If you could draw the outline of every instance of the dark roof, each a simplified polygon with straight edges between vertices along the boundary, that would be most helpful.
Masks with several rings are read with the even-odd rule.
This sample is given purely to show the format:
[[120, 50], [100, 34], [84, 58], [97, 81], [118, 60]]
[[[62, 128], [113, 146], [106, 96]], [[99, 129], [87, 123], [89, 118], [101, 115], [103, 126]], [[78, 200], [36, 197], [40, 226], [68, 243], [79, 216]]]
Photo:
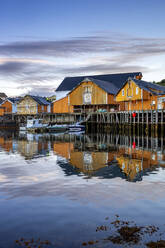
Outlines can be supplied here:
[[11, 103], [18, 103], [22, 98], [21, 97], [17, 97], [13, 98], [9, 97], [5, 100], [9, 100]]
[[1, 100], [0, 98], [0, 104], [4, 103], [3, 102], [2, 98]]
[[[142, 89], [143, 89], [149, 92], [154, 95], [164, 95], [165, 93], [165, 86], [161, 86], [157, 84], [149, 82], [144, 81], [142, 80], [132, 79], [136, 84], [137, 85]], [[158, 91], [160, 92], [155, 92], [155, 90]]]
[[86, 78], [81, 82], [89, 81], [93, 82], [101, 88], [108, 93], [114, 94], [114, 95], [118, 92], [118, 88], [113, 84], [105, 81], [94, 79], [90, 77]]
[[115, 74], [97, 75], [86, 76], [72, 77], [66, 77], [59, 86], [56, 90], [57, 91], [70, 91], [74, 88], [81, 82], [86, 78], [91, 78], [99, 80], [108, 82], [114, 85], [119, 89], [120, 89], [127, 80], [130, 77], [134, 78], [135, 77], [139, 75], [139, 74], [142, 75], [142, 73], [140, 72], [135, 72], [133, 73], [125, 73]]
[[48, 105], [51, 103], [47, 101], [45, 97], [36, 96], [28, 95], [31, 97], [39, 104], [42, 105]]

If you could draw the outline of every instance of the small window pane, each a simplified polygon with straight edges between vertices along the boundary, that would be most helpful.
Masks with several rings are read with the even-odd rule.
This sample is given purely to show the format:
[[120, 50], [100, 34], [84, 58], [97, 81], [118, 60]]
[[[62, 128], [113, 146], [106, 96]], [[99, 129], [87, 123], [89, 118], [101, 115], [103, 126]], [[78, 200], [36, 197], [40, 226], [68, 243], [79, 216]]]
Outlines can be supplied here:
[[84, 91], [87, 92], [92, 92], [92, 90], [91, 86], [85, 86], [85, 87]]
[[139, 88], [137, 87], [136, 87], [136, 94], [137, 96], [139, 92]]

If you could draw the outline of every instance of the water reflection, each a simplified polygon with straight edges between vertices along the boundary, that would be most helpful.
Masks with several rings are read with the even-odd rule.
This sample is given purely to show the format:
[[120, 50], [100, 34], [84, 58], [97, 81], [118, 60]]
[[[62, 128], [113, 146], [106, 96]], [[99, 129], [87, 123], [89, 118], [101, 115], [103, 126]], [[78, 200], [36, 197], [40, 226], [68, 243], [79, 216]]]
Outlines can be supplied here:
[[[75, 174], [78, 175], [85, 174], [87, 178], [95, 176], [102, 178], [113, 178], [118, 177], [136, 182], [142, 180], [143, 176], [152, 173], [156, 173], [158, 167], [164, 168], [165, 166], [164, 139], [153, 138], [149, 137], [136, 137], [107, 134], [101, 134], [89, 135], [80, 133], [76, 134], [63, 133], [59, 134], [38, 134], [20, 133], [17, 135], [13, 133], [4, 133], [0, 135], [0, 149], [8, 153], [17, 153], [24, 157], [24, 159], [30, 161], [30, 160], [48, 156], [52, 153], [57, 155], [57, 164], [62, 168], [67, 176]], [[63, 158], [69, 162], [65, 162], [60, 158]]]
[[74, 166], [80, 169], [83, 173], [94, 176], [99, 176], [103, 178], [112, 178], [116, 177], [127, 178], [127, 180], [132, 181], [142, 180], [142, 176], [157, 170], [158, 166], [165, 167], [165, 156], [163, 150], [163, 139], [144, 137], [137, 137], [119, 136], [100, 134], [94, 135], [86, 135], [82, 137], [76, 138], [74, 144], [74, 148], [70, 152], [70, 163]]
[[[164, 193], [165, 188], [164, 183], [165, 179], [164, 172], [165, 161], [164, 152], [164, 139], [141, 137], [116, 136], [109, 134], [97, 134], [93, 135], [81, 134], [53, 134], [35, 135], [23, 133], [18, 134], [17, 133], [0, 133], [0, 217], [1, 221], [0, 236], [0, 247], [15, 247], [12, 242], [23, 237], [27, 240], [32, 238], [44, 240], [50, 240], [57, 247], [80, 248], [82, 243], [91, 240], [96, 240], [96, 227], [102, 225], [106, 225], [103, 220], [109, 215], [108, 222], [112, 221], [112, 216], [118, 214], [126, 220], [135, 220], [138, 225], [143, 226], [147, 224], [152, 224], [160, 226], [164, 232], [164, 208], [165, 204]], [[107, 238], [107, 233], [97, 232], [97, 240]], [[95, 247], [109, 247], [109, 243], [102, 246]], [[137, 182], [132, 184], [130, 181]]]

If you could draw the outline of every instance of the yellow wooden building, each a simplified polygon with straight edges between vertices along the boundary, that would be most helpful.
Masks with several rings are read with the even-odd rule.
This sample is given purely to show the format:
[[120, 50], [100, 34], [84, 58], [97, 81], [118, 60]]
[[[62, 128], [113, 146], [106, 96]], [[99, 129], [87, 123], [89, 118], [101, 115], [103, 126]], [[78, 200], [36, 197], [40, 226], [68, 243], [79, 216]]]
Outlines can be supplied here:
[[21, 99], [22, 98], [19, 97], [15, 98], [7, 98], [1, 103], [0, 104], [0, 116], [2, 116], [6, 114], [16, 114], [17, 112], [17, 105]]
[[75, 87], [69, 94], [69, 102], [72, 107], [73, 105], [73, 111], [76, 112], [85, 112], [106, 111], [112, 111], [116, 110], [121, 109], [123, 104], [121, 103], [117, 103], [114, 98], [115, 95], [118, 90], [119, 89], [112, 84], [108, 82], [91, 78], [85, 78], [82, 82]]
[[129, 111], [133, 111], [142, 110], [140, 111], [147, 110], [151, 110], [164, 109], [165, 107], [165, 87], [153, 83], [147, 82], [140, 80], [129, 78], [125, 84], [123, 86], [118, 92], [116, 96], [116, 102], [120, 103], [123, 102], [124, 104], [124, 110]]
[[22, 115], [35, 115], [41, 113], [50, 113], [51, 111], [51, 103], [46, 100], [46, 98], [37, 96], [27, 95], [25, 95], [17, 105], [17, 114]]
[[132, 73], [120, 73], [116, 74], [96, 75], [90, 76], [66, 77], [59, 86], [56, 90], [56, 100], [53, 104], [53, 113], [66, 113], [79, 112], [77, 113], [96, 111], [106, 111], [123, 110], [124, 104], [115, 101], [114, 97], [123, 84], [129, 77], [141, 79], [143, 73], [139, 72], [134, 72]]
[[73, 106], [71, 106], [69, 101], [69, 97], [68, 95], [60, 99], [53, 102], [52, 105], [52, 113], [73, 113]]

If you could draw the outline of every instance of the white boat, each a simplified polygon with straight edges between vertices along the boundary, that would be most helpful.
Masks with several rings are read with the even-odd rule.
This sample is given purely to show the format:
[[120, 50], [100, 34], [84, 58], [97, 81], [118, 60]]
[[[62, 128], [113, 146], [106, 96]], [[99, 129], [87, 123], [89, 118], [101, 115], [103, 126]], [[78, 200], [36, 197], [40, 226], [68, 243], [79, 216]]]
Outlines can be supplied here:
[[78, 122], [77, 123], [70, 125], [69, 126], [69, 132], [78, 132], [85, 131], [85, 126]]
[[51, 125], [46, 128], [50, 131], [48, 132], [63, 132], [67, 131], [72, 132], [78, 132], [85, 131], [85, 126], [83, 125], [80, 124], [82, 123], [74, 123], [76, 124], [68, 125], [64, 125], [66, 124], [62, 125], [58, 124], [54, 125]]
[[31, 119], [27, 119], [27, 123], [26, 126], [21, 126], [20, 125], [19, 130], [25, 132], [25, 131], [29, 131], [35, 129], [45, 128], [48, 132], [67, 132], [65, 131], [74, 132], [78, 132], [85, 131], [85, 126], [83, 125], [79, 122], [76, 123], [71, 125], [65, 124], [53, 124], [55, 125], [47, 124], [43, 124], [43, 120], [41, 119], [35, 119], [29, 118]]
[[45, 128], [49, 125], [47, 124], [43, 124], [43, 120], [41, 119], [28, 119], [27, 122], [27, 127], [26, 125], [27, 129], [36, 128], [44, 128], [45, 126]]
[[56, 125], [51, 125], [47, 126], [47, 128], [49, 131], [50, 132], [64, 132], [68, 130], [69, 128], [68, 127], [70, 126], [66, 125], [62, 125], [54, 124]]
[[31, 119], [27, 119], [27, 124], [23, 126], [24, 125], [20, 125], [19, 130], [20, 131], [27, 131], [31, 129], [40, 128], [45, 128], [49, 125], [47, 124], [43, 124], [43, 120], [41, 119], [35, 119], [29, 118]]

